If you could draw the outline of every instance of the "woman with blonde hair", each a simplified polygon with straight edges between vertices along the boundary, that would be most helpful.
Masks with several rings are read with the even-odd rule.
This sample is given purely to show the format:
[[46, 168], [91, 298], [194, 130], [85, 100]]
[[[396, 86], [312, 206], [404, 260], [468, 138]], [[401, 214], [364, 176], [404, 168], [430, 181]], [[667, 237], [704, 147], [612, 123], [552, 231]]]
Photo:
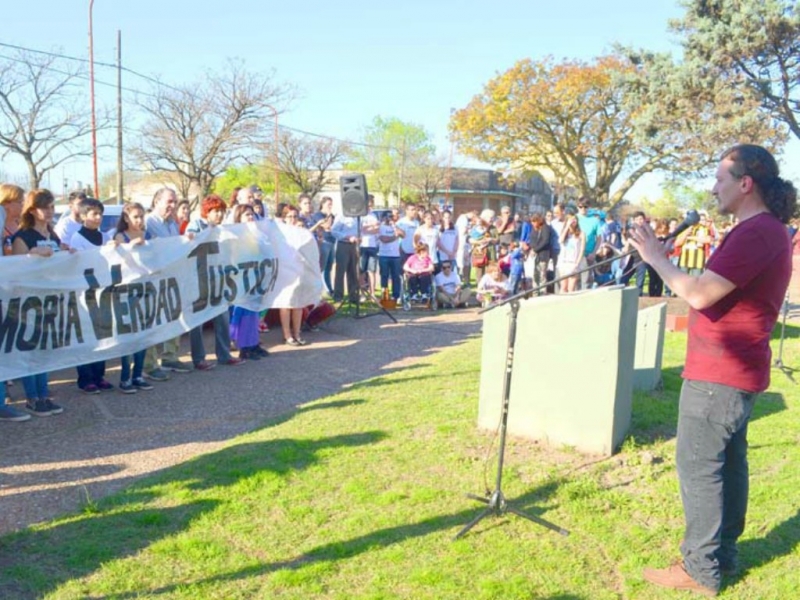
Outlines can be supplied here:
[[560, 238], [560, 251], [557, 268], [559, 278], [567, 277], [561, 283], [561, 293], [568, 293], [576, 291], [578, 285], [579, 277], [576, 273], [587, 266], [584, 251], [586, 243], [586, 236], [581, 230], [577, 217], [573, 215], [568, 218], [562, 230]]
[[11, 255], [11, 239], [18, 229], [18, 224], [24, 198], [24, 190], [20, 187], [12, 184], [4, 183], [0, 185], [0, 229], [2, 232], [2, 239], [3, 255]]

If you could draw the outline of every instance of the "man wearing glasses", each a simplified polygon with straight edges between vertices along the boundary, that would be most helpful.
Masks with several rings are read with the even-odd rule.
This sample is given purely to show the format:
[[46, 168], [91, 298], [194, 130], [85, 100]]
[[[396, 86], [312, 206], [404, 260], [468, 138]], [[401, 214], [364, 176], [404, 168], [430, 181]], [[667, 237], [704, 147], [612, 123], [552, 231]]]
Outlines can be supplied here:
[[436, 275], [434, 279], [437, 297], [440, 306], [448, 306], [455, 308], [466, 305], [471, 295], [470, 290], [464, 290], [459, 276], [453, 269], [451, 261], [443, 261], [441, 264], [441, 271]]

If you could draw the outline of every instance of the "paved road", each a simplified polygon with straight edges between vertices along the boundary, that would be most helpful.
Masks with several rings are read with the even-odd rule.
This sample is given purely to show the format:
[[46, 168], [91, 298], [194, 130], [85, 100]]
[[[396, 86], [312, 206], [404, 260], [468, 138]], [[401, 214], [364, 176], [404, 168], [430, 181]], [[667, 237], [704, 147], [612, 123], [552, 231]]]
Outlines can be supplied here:
[[[311, 345], [297, 349], [283, 345], [279, 331], [271, 331], [261, 337], [272, 356], [237, 367], [218, 367], [211, 372], [177, 374], [151, 391], [128, 396], [115, 391], [86, 397], [76, 389], [74, 368], [50, 374], [56, 401], [65, 407], [65, 413], [47, 418], [34, 418], [24, 423], [0, 423], [0, 535], [77, 509], [89, 498], [94, 500], [124, 487], [137, 478], [219, 448], [236, 435], [255, 429], [266, 420], [291, 411], [299, 405], [337, 392], [344, 386], [408, 365], [443, 347], [454, 345], [479, 332], [481, 320], [475, 309], [456, 311], [397, 313], [398, 325], [381, 315], [359, 320], [339, 316], [325, 324], [320, 332], [306, 334]], [[111, 361], [109, 381], [118, 382], [118, 361]], [[12, 399], [21, 402], [21, 385], [11, 387]], [[205, 347], [214, 348], [210, 336]]]

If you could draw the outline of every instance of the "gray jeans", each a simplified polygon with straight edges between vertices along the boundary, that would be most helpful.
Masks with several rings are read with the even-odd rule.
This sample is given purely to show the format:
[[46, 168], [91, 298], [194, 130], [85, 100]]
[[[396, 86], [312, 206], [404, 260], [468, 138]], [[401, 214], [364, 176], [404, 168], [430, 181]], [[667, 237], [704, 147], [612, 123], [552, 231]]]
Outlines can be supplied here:
[[[231, 359], [230, 344], [229, 321], [229, 314], [227, 309], [224, 312], [212, 319], [214, 331], [215, 351], [218, 362], [223, 364]], [[196, 366], [206, 358], [206, 353], [203, 338], [202, 325], [194, 328], [190, 332], [190, 345], [193, 364]]]
[[756, 394], [719, 384], [686, 380], [681, 390], [677, 437], [676, 460], [686, 524], [686, 530], [681, 549], [686, 570], [699, 583], [713, 589], [720, 589], [720, 567], [734, 567], [737, 555], [736, 542], [744, 528], [748, 497], [747, 427], [754, 403]]

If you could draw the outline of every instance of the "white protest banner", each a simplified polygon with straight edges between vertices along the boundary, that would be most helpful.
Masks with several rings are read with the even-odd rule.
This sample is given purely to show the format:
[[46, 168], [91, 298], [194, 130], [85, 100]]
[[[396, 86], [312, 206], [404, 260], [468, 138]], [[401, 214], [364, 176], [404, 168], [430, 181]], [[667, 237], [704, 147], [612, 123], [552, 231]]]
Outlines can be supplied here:
[[305, 306], [318, 303], [322, 289], [316, 242], [307, 230], [263, 220], [257, 223], [227, 225], [206, 229], [192, 239], [181, 237], [158, 239], [142, 245], [110, 245], [77, 253], [59, 252], [50, 257], [14, 256], [0, 259], [0, 381], [126, 355], [174, 337], [208, 321], [233, 304], [256, 310]]

